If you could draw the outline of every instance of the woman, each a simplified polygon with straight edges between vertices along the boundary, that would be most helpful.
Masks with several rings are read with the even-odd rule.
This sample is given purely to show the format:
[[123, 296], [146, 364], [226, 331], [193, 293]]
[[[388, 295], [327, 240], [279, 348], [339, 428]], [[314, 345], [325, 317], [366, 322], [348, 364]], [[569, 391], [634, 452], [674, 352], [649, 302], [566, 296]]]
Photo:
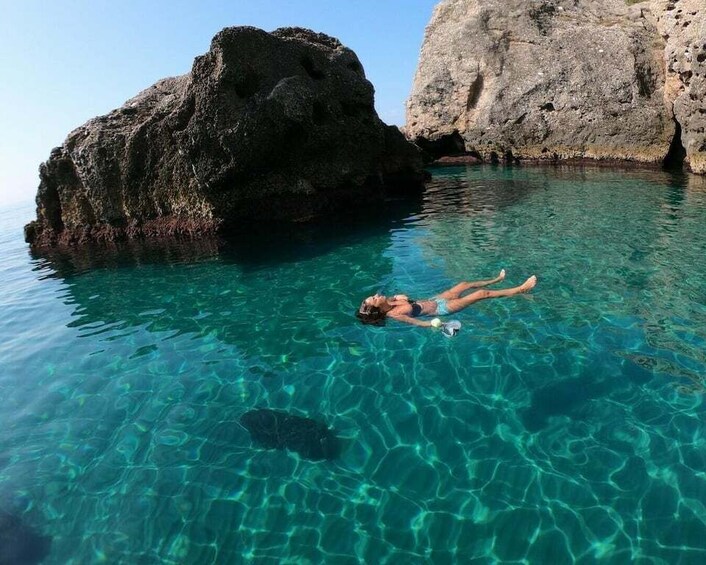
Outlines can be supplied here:
[[387, 316], [398, 321], [422, 327], [438, 327], [442, 324], [438, 318], [428, 321], [416, 319], [421, 316], [442, 316], [459, 311], [482, 299], [510, 296], [527, 292], [535, 286], [537, 281], [536, 276], [532, 275], [521, 286], [500, 290], [479, 290], [465, 296], [460, 296], [464, 292], [471, 289], [484, 287], [504, 280], [505, 276], [504, 268], [495, 279], [489, 280], [459, 283], [450, 289], [426, 300], [411, 300], [405, 295], [397, 295], [390, 297], [378, 294], [365, 298], [356, 314], [363, 324], [382, 325]]

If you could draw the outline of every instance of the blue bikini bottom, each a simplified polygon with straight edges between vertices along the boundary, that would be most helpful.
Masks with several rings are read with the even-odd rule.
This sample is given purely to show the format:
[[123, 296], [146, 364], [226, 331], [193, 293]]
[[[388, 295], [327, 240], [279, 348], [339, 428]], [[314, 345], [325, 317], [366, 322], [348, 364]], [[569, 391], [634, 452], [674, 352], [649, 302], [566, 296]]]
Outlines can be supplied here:
[[448, 315], [450, 312], [448, 308], [447, 300], [439, 297], [435, 297], [431, 299], [437, 303], [437, 309], [436, 314], [440, 316]]

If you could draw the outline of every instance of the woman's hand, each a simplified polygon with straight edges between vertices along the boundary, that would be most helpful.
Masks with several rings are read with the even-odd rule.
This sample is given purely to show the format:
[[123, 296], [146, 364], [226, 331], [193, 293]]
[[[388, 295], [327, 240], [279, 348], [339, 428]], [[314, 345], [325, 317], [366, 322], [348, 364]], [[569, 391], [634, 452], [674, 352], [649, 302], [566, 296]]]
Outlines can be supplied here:
[[409, 301], [409, 297], [403, 294], [398, 294], [400, 295], [394, 295], [392, 298], [393, 301]]

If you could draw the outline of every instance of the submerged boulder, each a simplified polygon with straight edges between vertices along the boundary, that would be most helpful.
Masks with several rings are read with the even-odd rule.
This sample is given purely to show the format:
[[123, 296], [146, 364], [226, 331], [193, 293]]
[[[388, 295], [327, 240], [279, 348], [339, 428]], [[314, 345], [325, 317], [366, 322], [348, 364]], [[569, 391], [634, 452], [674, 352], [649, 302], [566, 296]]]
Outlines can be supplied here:
[[[703, 15], [694, 7], [704, 0], [654, 0], [650, 2], [629, 3], [624, 0], [596, 0], [589, 2], [563, 0], [441, 0], [427, 28], [411, 96], [408, 101], [405, 134], [436, 157], [465, 152], [491, 161], [500, 158], [558, 159], [587, 158], [659, 163], [678, 154], [685, 139], [687, 163], [695, 170], [702, 168], [696, 155], [697, 142], [682, 137], [687, 119], [704, 118], [693, 107], [703, 103], [703, 78], [697, 80], [698, 44], [692, 38], [703, 37]], [[679, 37], [688, 32], [690, 38], [675, 39], [673, 29], [680, 24]], [[703, 123], [688, 127], [688, 131], [700, 131], [703, 143]], [[669, 76], [681, 76], [679, 86], [668, 81]], [[681, 112], [680, 104], [691, 105], [691, 109]], [[687, 14], [693, 25], [686, 24]], [[665, 76], [665, 55], [668, 63]]]
[[258, 409], [247, 412], [241, 417], [240, 422], [249, 432], [254, 442], [267, 449], [286, 449], [296, 452], [303, 458], [314, 460], [328, 460], [335, 459], [340, 456], [341, 447], [340, 442], [333, 431], [324, 424], [311, 419], [293, 415], [285, 412], [267, 409]]
[[0, 565], [30, 565], [42, 562], [49, 553], [52, 541], [50, 537], [41, 535], [23, 523], [19, 517], [4, 511], [0, 509]]
[[420, 190], [424, 175], [419, 151], [394, 127], [384, 125], [374, 110], [374, 90], [355, 54], [334, 38], [300, 28], [283, 28], [270, 33], [251, 27], [233, 27], [217, 33], [207, 54], [197, 57], [189, 74], [160, 81], [107, 115], [96, 118], [70, 133], [63, 146], [54, 149], [48, 161], [41, 165], [36, 220], [25, 228], [26, 240], [36, 246], [129, 237], [213, 234], [218, 230], [237, 229], [260, 222], [298, 220], [364, 205], [390, 190], [409, 192]]

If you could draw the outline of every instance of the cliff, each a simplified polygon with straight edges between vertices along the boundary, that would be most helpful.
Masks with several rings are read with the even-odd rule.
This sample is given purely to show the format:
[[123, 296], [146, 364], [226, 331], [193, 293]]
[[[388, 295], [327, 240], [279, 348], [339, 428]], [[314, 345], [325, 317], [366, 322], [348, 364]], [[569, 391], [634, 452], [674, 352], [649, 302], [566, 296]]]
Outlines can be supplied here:
[[698, 55], [706, 45], [704, 38], [704, 11], [695, 7], [703, 0], [656, 0], [629, 5], [623, 0], [441, 0], [427, 28], [411, 96], [407, 105], [406, 135], [435, 156], [466, 152], [490, 161], [496, 158], [553, 159], [589, 158], [658, 163], [681, 157], [682, 146], [686, 148], [685, 160], [694, 171], [703, 172], [703, 67]]
[[374, 92], [356, 55], [333, 37], [298, 28], [285, 28], [269, 33], [253, 27], [226, 28], [213, 38], [209, 52], [196, 58], [189, 75], [161, 80], [109, 114], [94, 119], [70, 133], [63, 145], [53, 150], [48, 161], [40, 166], [40, 184], [37, 196], [37, 220], [25, 227], [25, 239], [36, 247], [98, 240], [111, 241], [130, 237], [197, 236], [270, 222], [299, 220], [362, 206], [383, 198], [387, 191], [410, 192], [419, 190], [424, 180], [419, 150], [405, 140], [397, 128], [384, 125], [374, 110]]
[[703, 0], [652, 0], [651, 7], [657, 17], [657, 26], [662, 38], [666, 45], [664, 55], [666, 70], [665, 100], [670, 107], [680, 131], [679, 136], [689, 168], [696, 173], [706, 174], [706, 6]]

